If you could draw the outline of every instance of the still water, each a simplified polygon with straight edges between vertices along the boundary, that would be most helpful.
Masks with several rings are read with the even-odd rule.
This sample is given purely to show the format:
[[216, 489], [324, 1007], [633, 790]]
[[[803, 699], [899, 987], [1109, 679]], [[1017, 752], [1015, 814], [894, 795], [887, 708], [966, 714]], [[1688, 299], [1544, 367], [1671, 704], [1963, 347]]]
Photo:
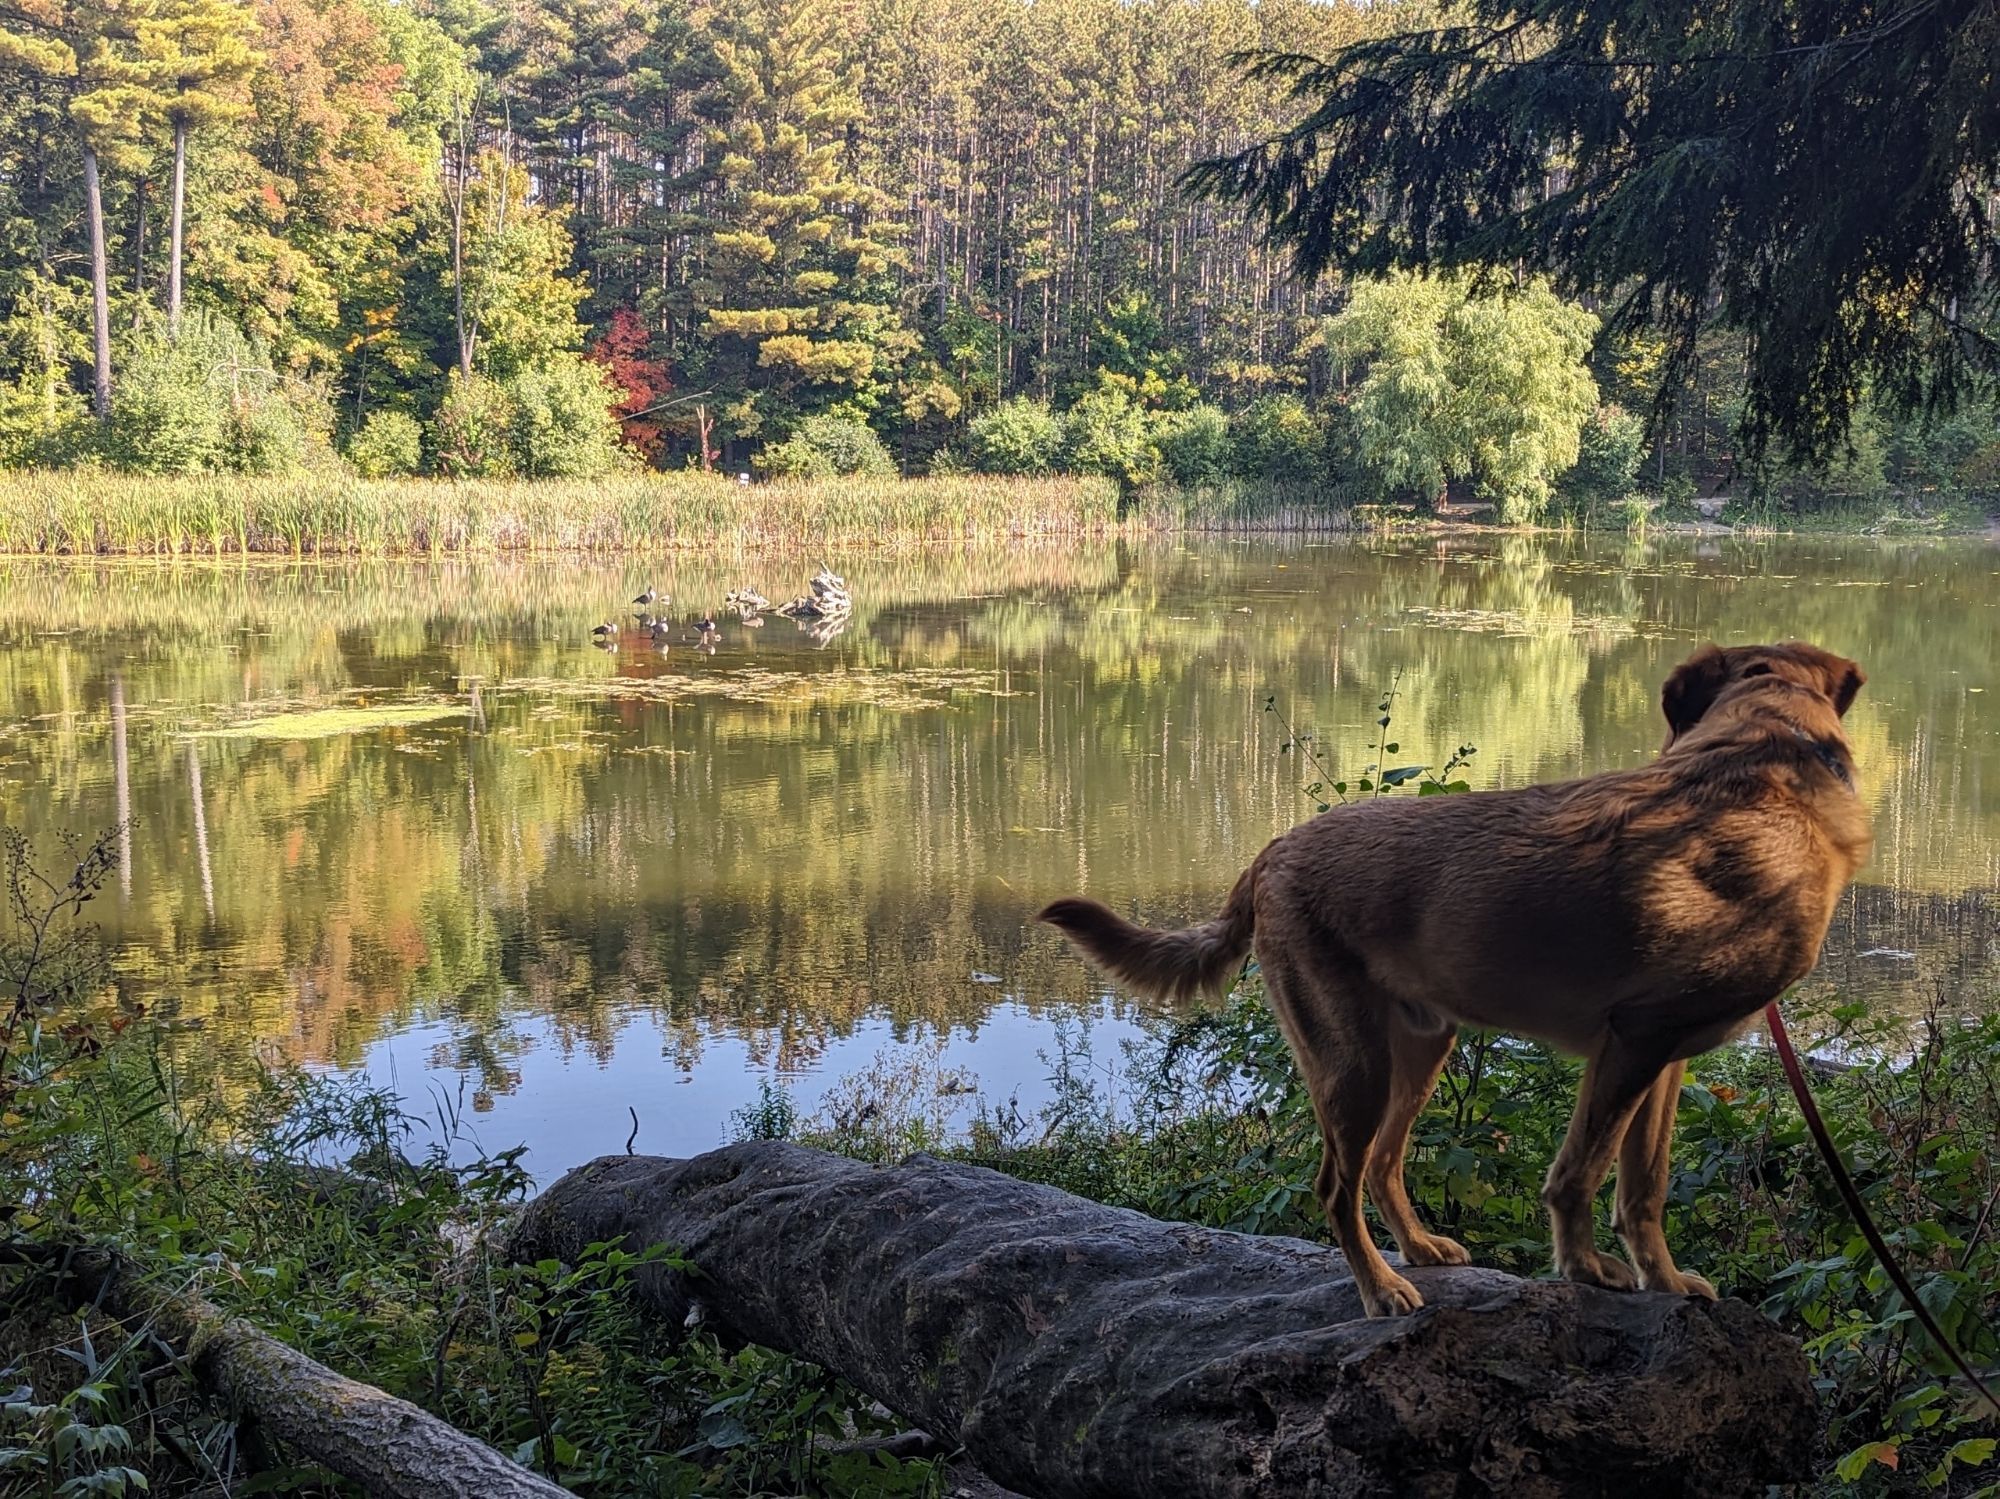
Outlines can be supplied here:
[[[877, 1058], [933, 1078], [963, 1068], [988, 1100], [1034, 1108], [1055, 1032], [1088, 1026], [1101, 1063], [1139, 1020], [1029, 916], [1050, 896], [1081, 890], [1160, 923], [1207, 915], [1260, 844], [1310, 810], [1272, 695], [1341, 777], [1374, 760], [1376, 704], [1395, 686], [1392, 764], [1434, 761], [1469, 742], [1475, 786], [1508, 786], [1634, 764], [1658, 752], [1660, 680], [1697, 642], [1804, 636], [1861, 659], [1871, 680], [1848, 721], [1879, 841], [1814, 979], [1889, 1006], [1987, 1003], [2000, 970], [2000, 549], [1987, 544], [1494, 538], [1121, 544], [833, 556], [857, 602], [844, 632], [724, 622], [711, 654], [686, 627], [743, 585], [780, 599], [799, 593], [819, 557], [302, 564], [0, 564], [0, 818], [43, 840], [131, 819], [115, 887], [97, 907], [125, 989], [180, 1013], [218, 1065], [282, 1058], [391, 1080], [420, 1106], [457, 1110], [486, 1147], [526, 1142], [538, 1177], [624, 1144], [637, 1111], [640, 1149], [679, 1153], [718, 1144], [764, 1080], [788, 1089], [804, 1114]], [[650, 582], [673, 595], [669, 648], [593, 649], [589, 631]]]

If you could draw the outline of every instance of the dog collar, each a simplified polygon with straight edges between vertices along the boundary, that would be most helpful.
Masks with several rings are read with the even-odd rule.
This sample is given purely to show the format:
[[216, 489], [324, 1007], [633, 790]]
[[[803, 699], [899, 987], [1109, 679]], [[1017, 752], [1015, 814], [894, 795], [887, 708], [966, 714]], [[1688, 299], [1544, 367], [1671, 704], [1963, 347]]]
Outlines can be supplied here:
[[1791, 726], [1791, 732], [1814, 753], [1817, 758], [1851, 791], [1856, 790], [1848, 764], [1824, 742], [1810, 736], [1795, 726]]

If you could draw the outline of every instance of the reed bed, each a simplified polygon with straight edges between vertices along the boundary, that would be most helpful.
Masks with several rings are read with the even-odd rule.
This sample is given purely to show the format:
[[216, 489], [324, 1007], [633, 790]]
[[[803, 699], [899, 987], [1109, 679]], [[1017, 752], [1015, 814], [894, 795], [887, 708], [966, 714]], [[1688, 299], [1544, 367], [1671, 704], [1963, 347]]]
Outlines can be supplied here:
[[628, 551], [635, 548], [798, 547], [1064, 537], [1144, 530], [1325, 530], [1345, 527], [1344, 511], [1291, 494], [1238, 489], [1147, 496], [1126, 506], [1111, 480], [1071, 477], [1032, 479], [974, 476], [916, 479], [850, 479], [747, 485], [700, 474], [642, 474], [587, 481], [366, 480], [334, 473], [274, 479], [225, 476], [169, 478], [75, 471], [0, 473], [0, 553], [85, 556], [365, 555]]

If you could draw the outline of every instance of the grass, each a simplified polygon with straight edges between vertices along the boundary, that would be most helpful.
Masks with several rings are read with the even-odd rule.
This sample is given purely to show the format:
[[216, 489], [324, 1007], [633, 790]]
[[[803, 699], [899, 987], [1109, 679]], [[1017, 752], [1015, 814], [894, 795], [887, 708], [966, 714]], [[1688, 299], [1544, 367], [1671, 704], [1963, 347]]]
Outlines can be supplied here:
[[481, 554], [565, 551], [612, 553], [644, 548], [789, 547], [1075, 536], [1147, 529], [1314, 530], [1340, 525], [1344, 514], [1323, 497], [1237, 486], [1191, 494], [1151, 493], [1138, 506], [1126, 506], [1112, 480], [1079, 477], [1011, 478], [978, 475], [915, 479], [851, 478], [753, 485], [692, 473], [628, 475], [585, 481], [368, 480], [334, 473], [281, 478], [226, 476], [169, 478], [69, 470], [0, 474], [0, 554], [147, 556]]
[[155, 478], [97, 472], [47, 471], [0, 475], [0, 553], [77, 555], [418, 554], [572, 551], [609, 552], [639, 548], [877, 541], [931, 541], [1020, 536], [1062, 536], [1114, 530], [1120, 523], [1118, 490], [1107, 480], [969, 477], [913, 480], [846, 479], [747, 486], [699, 473], [630, 475], [587, 481], [505, 481], [367, 480], [348, 476]]

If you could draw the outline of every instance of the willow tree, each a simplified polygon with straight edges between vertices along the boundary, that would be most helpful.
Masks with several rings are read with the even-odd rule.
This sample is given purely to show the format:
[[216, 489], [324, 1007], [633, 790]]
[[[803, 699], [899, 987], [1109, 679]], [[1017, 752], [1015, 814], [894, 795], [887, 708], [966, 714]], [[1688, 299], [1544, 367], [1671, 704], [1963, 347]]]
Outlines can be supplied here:
[[1449, 22], [1360, 42], [1325, 56], [1265, 55], [1255, 71], [1291, 88], [1294, 122], [1193, 172], [1195, 189], [1249, 205], [1307, 274], [1507, 263], [1552, 274], [1565, 289], [1603, 299], [1609, 333], [1653, 332], [1669, 341], [1669, 375], [1686, 372], [1702, 329], [1718, 318], [1745, 336], [1749, 366], [1742, 436], [1753, 453], [1776, 439], [1797, 455], [1821, 459], [1840, 448], [1864, 390], [1906, 411], [1947, 409], [2000, 377], [1992, 260], [2000, 176], [2000, 10], [1988, 0], [1692, 0], [1639, 4], [1626, 0], [1473, 0]]
[[1435, 499], [1453, 482], [1465, 481], [1509, 523], [1533, 523], [1548, 504], [1554, 481], [1578, 462], [1582, 427], [1597, 409], [1597, 387], [1585, 363], [1598, 323], [1592, 313], [1558, 298], [1541, 282], [1480, 287], [1470, 275], [1429, 276], [1401, 273], [1356, 285], [1349, 306], [1328, 325], [1327, 346], [1334, 359], [1361, 372], [1347, 399], [1361, 458], [1390, 486]]

